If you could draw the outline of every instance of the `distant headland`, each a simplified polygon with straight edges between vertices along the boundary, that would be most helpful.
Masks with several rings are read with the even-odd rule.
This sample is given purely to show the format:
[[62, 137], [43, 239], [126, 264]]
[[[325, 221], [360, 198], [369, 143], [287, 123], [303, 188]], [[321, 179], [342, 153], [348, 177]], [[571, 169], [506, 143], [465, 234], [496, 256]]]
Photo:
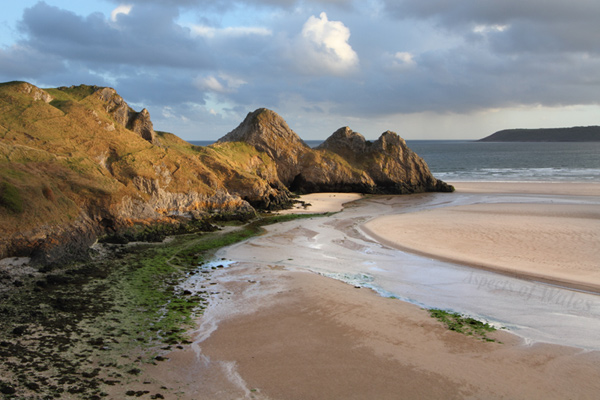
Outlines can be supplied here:
[[585, 127], [555, 128], [527, 129], [512, 129], [502, 130], [479, 140], [487, 142], [596, 142], [600, 141], [600, 126], [589, 126]]

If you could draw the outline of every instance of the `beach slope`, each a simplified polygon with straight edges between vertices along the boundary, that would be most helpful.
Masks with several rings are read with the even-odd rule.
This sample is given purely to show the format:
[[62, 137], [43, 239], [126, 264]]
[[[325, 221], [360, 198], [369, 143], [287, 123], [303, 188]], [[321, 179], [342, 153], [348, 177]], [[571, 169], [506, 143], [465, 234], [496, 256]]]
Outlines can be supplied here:
[[[594, 203], [559, 204], [544, 202], [503, 203], [499, 196], [494, 202], [437, 208], [423, 211], [375, 218], [363, 226], [365, 231], [382, 242], [401, 249], [465, 265], [487, 269], [512, 275], [600, 293], [600, 208]], [[498, 193], [499, 189], [504, 193], [555, 194], [563, 196], [583, 196], [600, 195], [600, 185], [546, 184], [494, 184], [456, 183], [458, 193]]]

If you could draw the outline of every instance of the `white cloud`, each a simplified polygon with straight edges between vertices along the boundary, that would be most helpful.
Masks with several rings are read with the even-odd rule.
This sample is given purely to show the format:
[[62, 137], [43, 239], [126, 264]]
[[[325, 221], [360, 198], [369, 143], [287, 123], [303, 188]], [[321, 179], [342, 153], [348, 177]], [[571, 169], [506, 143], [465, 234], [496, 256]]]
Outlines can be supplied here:
[[190, 121], [186, 116], [178, 114], [174, 111], [172, 107], [166, 106], [162, 108], [162, 117], [168, 120], [171, 119], [171, 120], [176, 119], [182, 122], [186, 123]]
[[111, 20], [115, 23], [119, 14], [129, 15], [133, 7], [132, 5], [119, 5], [118, 7], [114, 9], [111, 13]]
[[477, 25], [473, 30], [474, 33], [487, 34], [485, 33], [494, 32], [503, 32], [510, 27], [507, 25]]
[[262, 27], [236, 27], [218, 28], [199, 25], [195, 25], [191, 27], [193, 34], [206, 38], [213, 38], [219, 36], [233, 37], [252, 36], [272, 36], [272, 30]]
[[224, 86], [218, 80], [215, 76], [209, 76], [203, 78], [197, 79], [195, 83], [197, 87], [208, 90], [216, 92], [223, 93], [226, 91]]
[[418, 65], [414, 59], [414, 55], [408, 52], [398, 52], [394, 54], [388, 54], [385, 56], [386, 60], [386, 66], [391, 69], [396, 70], [407, 70], [415, 68]]
[[348, 42], [350, 35], [350, 30], [340, 21], [329, 21], [325, 12], [322, 12], [319, 17], [312, 16], [307, 20], [297, 41], [297, 46], [295, 50], [295, 61], [303, 72], [311, 74], [320, 74], [343, 75], [353, 72], [358, 68], [359, 62], [359, 57]]
[[230, 93], [235, 92], [238, 88], [247, 83], [247, 82], [243, 80], [224, 73], [221, 73], [216, 76], [212, 75], [204, 77], [199, 77], [194, 81], [194, 85], [201, 90], [205, 90], [218, 93]]

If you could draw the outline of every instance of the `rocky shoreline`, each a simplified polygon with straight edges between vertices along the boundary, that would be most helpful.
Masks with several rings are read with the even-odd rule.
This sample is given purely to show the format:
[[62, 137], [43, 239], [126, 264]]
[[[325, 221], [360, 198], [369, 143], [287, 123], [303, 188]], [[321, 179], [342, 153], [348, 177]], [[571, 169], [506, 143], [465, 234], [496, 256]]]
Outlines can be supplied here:
[[[52, 268], [29, 266], [26, 259], [5, 259], [0, 267], [0, 356], [3, 360], [0, 370], [0, 391], [6, 399], [43, 399], [68, 396], [91, 399], [141, 397], [154, 399], [169, 398], [178, 388], [159, 387], [143, 373], [146, 366], [166, 361], [164, 354], [190, 345], [186, 331], [194, 317], [202, 314], [212, 296], [219, 295], [211, 290], [211, 273], [223, 266], [217, 262], [209, 262], [214, 249], [246, 238], [259, 232], [262, 225], [297, 216], [272, 216], [247, 223], [230, 223], [216, 231], [170, 236], [163, 242], [154, 243], [132, 242], [127, 244], [97, 243], [91, 250], [91, 261]], [[196, 280], [196, 287], [181, 285], [191, 275]]]
[[[86, 263], [52, 270], [28, 268], [26, 274], [16, 278], [4, 272], [2, 278], [5, 287], [1, 294], [0, 313], [3, 321], [0, 333], [0, 356], [3, 360], [0, 387], [0, 391], [8, 398], [49, 398], [72, 395], [79, 398], [98, 399], [107, 396], [107, 388], [120, 393], [119, 397], [147, 394], [152, 398], [164, 398], [160, 392], [150, 393], [133, 384], [140, 380], [144, 364], [163, 361], [160, 352], [187, 345], [184, 327], [192, 314], [201, 312], [208, 302], [209, 289], [194, 292], [178, 288], [180, 283], [189, 273], [203, 276], [209, 286], [211, 267], [203, 267], [205, 256], [196, 250], [203, 237], [216, 234], [209, 234], [180, 236], [162, 244], [114, 244], [96, 245], [94, 260]], [[12, 286], [12, 290], [6, 290], [7, 284]], [[150, 282], [165, 282], [154, 285]]]

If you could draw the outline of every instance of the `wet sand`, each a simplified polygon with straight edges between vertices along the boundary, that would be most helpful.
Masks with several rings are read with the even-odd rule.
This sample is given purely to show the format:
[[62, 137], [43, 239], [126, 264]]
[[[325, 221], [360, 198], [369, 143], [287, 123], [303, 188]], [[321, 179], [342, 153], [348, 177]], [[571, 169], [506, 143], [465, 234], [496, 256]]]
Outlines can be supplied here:
[[[600, 293], [600, 207], [595, 204], [485, 203], [443, 208], [376, 218], [364, 225], [363, 229], [382, 242], [401, 249], [452, 262], [590, 291]], [[457, 184], [457, 191], [465, 193], [492, 193], [499, 190], [512, 193], [533, 193], [546, 194], [555, 189], [560, 193], [567, 193], [572, 196], [600, 195], [600, 185], [544, 184], [472, 184]]]
[[[419, 307], [307, 271], [339, 263], [341, 268], [351, 265], [353, 254], [368, 253], [372, 259], [377, 259], [377, 245], [360, 236], [360, 231], [371, 218], [363, 214], [350, 212], [348, 217], [270, 227], [268, 235], [225, 250], [221, 255], [240, 262], [216, 272], [213, 279], [211, 305], [199, 322], [192, 346], [168, 354], [169, 360], [148, 371], [156, 385], [181, 388], [177, 399], [229, 399], [234, 398], [277, 399], [463, 399], [467, 398], [556, 399], [572, 398], [595, 399], [600, 391], [600, 352], [543, 343], [528, 345], [520, 338], [502, 330], [490, 335], [503, 343], [491, 343], [450, 331]], [[453, 194], [416, 197], [427, 204], [414, 208], [415, 198], [384, 199], [368, 201], [375, 217], [380, 210], [396, 209], [400, 218], [410, 215], [402, 213], [415, 209], [417, 214], [425, 213], [429, 203], [435, 212], [442, 204], [452, 208], [472, 205], [453, 205]], [[527, 206], [519, 209], [519, 213], [542, 213], [542, 218], [561, 217], [562, 212]], [[487, 219], [489, 213], [498, 212], [494, 207], [481, 209], [468, 210]], [[499, 200], [494, 191], [506, 190], [495, 186], [490, 190], [478, 186], [479, 193], [492, 193], [494, 201]], [[579, 211], [567, 210], [569, 224]], [[539, 203], [546, 204], [552, 200], [545, 196]], [[502, 219], [508, 214], [502, 204]], [[384, 232], [388, 242], [394, 235]], [[523, 245], [518, 252], [530, 252]], [[529, 196], [526, 202], [535, 203]], [[572, 191], [561, 196], [572, 196]]]
[[206, 317], [210, 322], [196, 333], [201, 337], [218, 321], [218, 326], [208, 337], [196, 344], [198, 355], [191, 349], [179, 352], [168, 361], [159, 365], [153, 375], [157, 383], [180, 388], [178, 399], [492, 399], [562, 399], [566, 398], [595, 399], [600, 390], [600, 353], [546, 344], [526, 346], [515, 336], [501, 330], [489, 335], [503, 343], [486, 342], [448, 330], [419, 307], [397, 300], [382, 297], [370, 290], [358, 289], [344, 283], [307, 272], [295, 272], [280, 268], [243, 264], [223, 273], [217, 290], [227, 295]]

